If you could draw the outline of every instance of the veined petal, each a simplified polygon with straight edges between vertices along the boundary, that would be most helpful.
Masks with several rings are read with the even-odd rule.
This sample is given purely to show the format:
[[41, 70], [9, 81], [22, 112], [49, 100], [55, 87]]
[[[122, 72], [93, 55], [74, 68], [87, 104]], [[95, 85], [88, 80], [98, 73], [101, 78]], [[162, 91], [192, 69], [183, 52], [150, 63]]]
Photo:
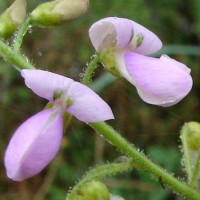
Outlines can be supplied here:
[[75, 81], [71, 79], [51, 72], [41, 70], [31, 69], [23, 69], [21, 72], [21, 74], [25, 80], [25, 84], [35, 93], [41, 97], [42, 97], [50, 101], [52, 101], [54, 96], [55, 91], [59, 90], [65, 93], [69, 89], [70, 85]]
[[131, 20], [123, 18], [113, 17], [109, 17], [100, 20], [96, 22], [90, 27], [89, 32], [89, 36], [93, 45], [95, 49], [99, 52], [103, 50], [112, 46], [112, 44], [116, 44], [116, 49], [124, 49], [124, 50], [128, 49], [130, 50], [144, 55], [151, 54], [157, 51], [162, 47], [162, 43], [158, 37], [152, 32], [143, 26]]
[[85, 122], [93, 122], [104, 121], [110, 119], [114, 119], [113, 113], [112, 112], [110, 108], [105, 101], [104, 101], [94, 92], [91, 89], [84, 85], [77, 82], [74, 82], [68, 92], [68, 97], [70, 97], [73, 99], [73, 103], [67, 108], [67, 112], [71, 113], [73, 115], [78, 119]]
[[21, 181], [25, 179], [35, 175], [41, 171], [54, 157], [57, 153], [59, 149], [61, 143], [63, 132], [63, 125], [62, 114], [57, 112], [52, 109], [47, 109], [49, 110], [44, 110], [38, 113], [27, 120], [17, 129], [12, 138], [9, 144], [5, 154], [5, 165], [8, 177], [16, 181]]
[[173, 105], [177, 103], [181, 100], [188, 94], [192, 87], [192, 82], [193, 84], [192, 78], [190, 74], [190, 69], [185, 66], [185, 65], [166, 56], [162, 56], [160, 59], [156, 58], [152, 58], [131, 52], [127, 52], [124, 57], [125, 57], [125, 62], [128, 72], [134, 81], [136, 87], [139, 95], [146, 102], [152, 104], [163, 106], [165, 107]]
[[116, 48], [124, 48], [128, 45], [132, 38], [133, 30], [132, 22], [130, 20], [123, 18], [112, 17], [108, 17], [100, 20], [96, 22], [90, 27], [89, 32], [89, 36], [94, 47], [98, 52], [103, 50], [104, 49], [109, 47], [114, 43], [116, 43]]

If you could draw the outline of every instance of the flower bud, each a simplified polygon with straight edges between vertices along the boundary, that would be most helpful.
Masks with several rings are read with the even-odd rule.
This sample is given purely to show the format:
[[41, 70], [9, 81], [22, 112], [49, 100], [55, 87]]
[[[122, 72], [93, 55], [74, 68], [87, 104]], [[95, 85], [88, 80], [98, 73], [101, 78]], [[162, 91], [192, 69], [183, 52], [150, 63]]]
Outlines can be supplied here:
[[187, 142], [189, 148], [194, 151], [199, 151], [200, 149], [200, 124], [196, 122], [189, 122], [185, 124], [182, 129], [182, 133], [185, 133], [186, 134]]
[[66, 22], [77, 18], [85, 13], [87, 9], [89, 4], [89, 0], [57, 0], [49, 2], [48, 2], [41, 4], [34, 10], [33, 10], [31, 14], [33, 22], [37, 25], [44, 26], [49, 26], [58, 25], [62, 24]]
[[19, 25], [21, 25], [25, 19], [26, 15], [26, 0], [16, 0], [0, 17], [0, 36], [6, 37], [10, 37], [12, 35]]
[[110, 200], [110, 196], [109, 192], [107, 188], [102, 182], [96, 181], [92, 181], [88, 183], [82, 187], [78, 194], [77, 199], [80, 200], [98, 200], [96, 199]]

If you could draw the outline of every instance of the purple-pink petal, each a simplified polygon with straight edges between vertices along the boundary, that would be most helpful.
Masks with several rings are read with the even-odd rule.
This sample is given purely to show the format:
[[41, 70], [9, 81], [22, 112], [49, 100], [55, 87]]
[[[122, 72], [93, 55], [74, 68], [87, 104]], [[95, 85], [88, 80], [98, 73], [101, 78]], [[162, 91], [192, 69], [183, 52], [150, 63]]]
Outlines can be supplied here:
[[[158, 37], [152, 32], [143, 26], [131, 20], [123, 18], [113, 17], [109, 17], [100, 20], [96, 22], [90, 27], [89, 32], [89, 36], [93, 45], [95, 49], [99, 52], [109, 47], [111, 47], [111, 45], [116, 43], [116, 47], [117, 49], [121, 49], [133, 51], [144, 55], [151, 54], [157, 51], [162, 47], [162, 43]], [[141, 44], [138, 45], [136, 41], [137, 41], [138, 36], [142, 36], [143, 40], [142, 40]]]
[[29, 88], [35, 93], [41, 97], [42, 97], [50, 101], [52, 101], [54, 96], [55, 91], [59, 90], [65, 93], [69, 88], [72, 83], [75, 82], [71, 79], [51, 72], [41, 70], [31, 69], [23, 69], [21, 72], [21, 74], [25, 80], [25, 83], [27, 86]]
[[106, 102], [101, 99], [96, 93], [86, 86], [83, 85], [77, 82], [74, 82], [68, 92], [68, 97], [72, 97], [73, 101], [72, 105], [67, 108], [67, 112], [71, 113], [73, 115], [78, 119], [85, 122], [93, 122], [104, 121], [110, 119], [114, 119], [114, 117], [112, 111]]
[[38, 113], [27, 120], [17, 129], [12, 138], [9, 144], [5, 154], [5, 165], [8, 177], [16, 181], [21, 181], [28, 178], [33, 176], [40, 172], [54, 157], [57, 153], [60, 147], [63, 133], [63, 125], [62, 114], [52, 109], [47, 109], [49, 110], [44, 110]]
[[148, 103], [163, 106], [169, 106], [173, 105], [177, 103], [181, 100], [188, 94], [192, 87], [192, 82], [193, 84], [192, 78], [190, 74], [190, 69], [185, 66], [185, 65], [166, 56], [162, 56], [160, 59], [156, 58], [152, 58], [131, 52], [127, 52], [124, 57], [127, 70], [134, 82], [137, 89], [138, 93], [143, 100]]
[[142, 35], [143, 39], [140, 45], [135, 49], [130, 49], [130, 50], [135, 52], [136, 53], [144, 55], [148, 55], [156, 52], [162, 48], [162, 43], [160, 39], [152, 32], [143, 26], [133, 21], [132, 21], [134, 33], [133, 37], [133, 41], [135, 41], [137, 36], [140, 35]]
[[78, 119], [85, 122], [93, 122], [102, 121], [114, 118], [113, 114], [110, 108], [105, 101], [104, 101], [94, 92], [90, 88], [63, 76], [49, 72], [40, 70], [22, 70], [22, 76], [24, 77], [26, 85], [34, 92], [38, 95], [51, 101], [53, 101], [53, 99], [55, 92], [61, 90], [63, 93], [62, 98], [59, 103], [55, 107], [59, 110], [64, 109], [67, 99], [72, 98], [72, 104], [68, 105], [67, 111], [73, 115]]
[[112, 44], [116, 42], [116, 47], [119, 48], [125, 48], [129, 43], [132, 37], [132, 33], [133, 29], [132, 23], [130, 20], [123, 18], [112, 17], [108, 17], [100, 20], [96, 22], [90, 27], [89, 32], [89, 36], [93, 45], [96, 50], [96, 51], [100, 51], [106, 48], [111, 46]]

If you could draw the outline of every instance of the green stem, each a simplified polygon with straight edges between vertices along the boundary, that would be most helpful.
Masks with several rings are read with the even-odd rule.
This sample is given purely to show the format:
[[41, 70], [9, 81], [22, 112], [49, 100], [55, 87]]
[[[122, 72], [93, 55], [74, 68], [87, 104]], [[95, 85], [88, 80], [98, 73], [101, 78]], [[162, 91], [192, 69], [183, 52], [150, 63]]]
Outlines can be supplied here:
[[197, 181], [199, 176], [200, 166], [200, 152], [199, 152], [196, 162], [194, 168], [190, 184], [192, 186], [190, 187], [196, 188], [197, 186]]
[[20, 54], [14, 50], [2, 41], [0, 39], [0, 56], [7, 62], [9, 62], [15, 66], [15, 67], [20, 68], [33, 69], [35, 68], [26, 57]]
[[13, 47], [15, 51], [19, 51], [21, 47], [23, 39], [26, 33], [30, 27], [31, 21], [32, 20], [30, 16], [25, 20], [25, 21], [21, 27], [20, 27], [19, 31], [18, 31], [15, 39], [13, 45]]
[[145, 170], [154, 175], [159, 179], [160, 179], [170, 186], [175, 191], [191, 200], [198, 200], [200, 199], [200, 195], [197, 191], [185, 184], [185, 183], [181, 182], [174, 177], [168, 173], [162, 168], [157, 165], [148, 159], [144, 154], [140, 152], [132, 145], [126, 140], [116, 131], [110, 126], [108, 125], [104, 122], [98, 122], [96, 123], [90, 123], [89, 125], [102, 135], [108, 141], [115, 146], [121, 151], [132, 158], [134, 163], [138, 166]]
[[83, 186], [87, 183], [93, 180], [96, 180], [105, 177], [109, 175], [113, 175], [118, 173], [120, 172], [127, 171], [133, 168], [134, 165], [133, 164], [132, 160], [129, 160], [129, 161], [118, 163], [114, 163], [106, 164], [99, 166], [95, 168], [94, 168], [88, 172], [87, 173], [81, 181], [77, 184], [75, 186], [68, 194], [66, 198], [66, 200], [75, 200], [76, 198], [77, 193], [81, 188]]
[[91, 76], [93, 75], [94, 71], [98, 66], [98, 63], [100, 59], [99, 54], [97, 54], [93, 56], [91, 61], [88, 65], [85, 72], [84, 73], [82, 80], [82, 83], [86, 85], [89, 85], [91, 80]]
[[183, 127], [181, 131], [181, 135], [180, 137], [182, 142], [183, 150], [183, 154], [184, 162], [186, 169], [188, 178], [188, 182], [192, 181], [191, 180], [192, 172], [191, 162], [189, 150], [187, 140], [187, 133], [186, 131], [187, 129]]

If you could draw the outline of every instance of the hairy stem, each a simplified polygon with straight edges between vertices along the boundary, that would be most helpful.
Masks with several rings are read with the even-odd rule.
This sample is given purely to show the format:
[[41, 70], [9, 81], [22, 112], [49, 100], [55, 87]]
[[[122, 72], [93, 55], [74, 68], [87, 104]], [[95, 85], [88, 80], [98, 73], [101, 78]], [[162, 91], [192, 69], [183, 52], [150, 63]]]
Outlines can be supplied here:
[[96, 123], [90, 123], [89, 125], [102, 135], [105, 139], [115, 146], [121, 151], [133, 159], [133, 163], [137, 165], [139, 167], [145, 170], [154, 175], [159, 179], [160, 179], [167, 184], [175, 191], [191, 200], [199, 200], [200, 198], [200, 194], [195, 190], [191, 188], [187, 185], [174, 177], [165, 170], [148, 159], [144, 154], [140, 152], [131, 144], [126, 140], [116, 131], [110, 126], [108, 125], [104, 122], [98, 122]]
[[98, 66], [98, 63], [100, 59], [99, 54], [97, 54], [93, 56], [91, 61], [88, 65], [85, 72], [84, 73], [82, 80], [82, 83], [86, 85], [89, 85], [91, 80], [91, 76], [92, 76], [95, 70]]
[[17, 33], [16, 38], [14, 40], [13, 47], [15, 51], [19, 51], [21, 47], [23, 40], [24, 37], [30, 27], [31, 21], [31, 17], [29, 16], [25, 21], [23, 25], [22, 25]]
[[15, 67], [20, 68], [33, 69], [35, 68], [31, 62], [24, 56], [20, 54], [13, 49], [2, 41], [1, 39], [0, 42], [0, 55], [5, 61], [10, 63], [14, 65]]
[[180, 137], [182, 142], [183, 150], [183, 154], [184, 162], [188, 178], [188, 182], [192, 181], [191, 180], [192, 172], [191, 162], [189, 150], [187, 140], [187, 131], [186, 133], [185, 129], [182, 128], [181, 132], [181, 136]]
[[191, 187], [196, 188], [197, 186], [197, 181], [199, 176], [200, 166], [200, 151], [199, 153], [194, 167], [193, 174], [192, 174], [190, 183]]
[[118, 173], [132, 169], [134, 165], [130, 159], [129, 161], [118, 163], [114, 163], [106, 164], [99, 166], [96, 167], [89, 171], [79, 183], [75, 185], [75, 186], [67, 196], [66, 200], [75, 200], [77, 195], [77, 193], [81, 188], [83, 186], [87, 183], [93, 180], [96, 180], [104, 177], [109, 175], [113, 175], [117, 173]]

